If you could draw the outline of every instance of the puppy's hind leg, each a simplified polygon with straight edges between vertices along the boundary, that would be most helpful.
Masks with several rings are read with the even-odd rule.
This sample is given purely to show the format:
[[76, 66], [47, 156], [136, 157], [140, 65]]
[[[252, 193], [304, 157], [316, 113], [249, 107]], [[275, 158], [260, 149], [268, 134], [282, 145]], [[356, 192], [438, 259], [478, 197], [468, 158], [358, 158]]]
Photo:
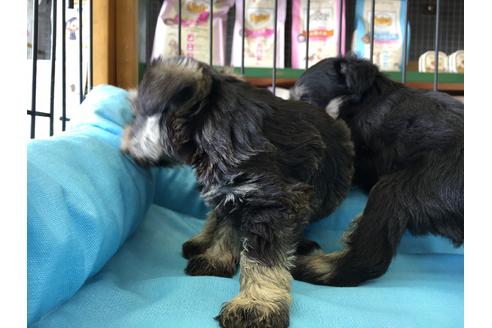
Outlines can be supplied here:
[[194, 256], [204, 253], [211, 244], [214, 237], [215, 230], [217, 225], [217, 214], [213, 209], [209, 214], [205, 223], [204, 227], [200, 233], [196, 235], [191, 239], [184, 243], [182, 247], [182, 253], [184, 258], [189, 259]]
[[[232, 277], [236, 271], [236, 268], [239, 260], [240, 246], [239, 232], [230, 219], [226, 217], [215, 217], [215, 229], [211, 232], [205, 232], [211, 234], [208, 246], [204, 251], [191, 257], [188, 262], [185, 272], [190, 275], [209, 275], [225, 277]], [[198, 238], [202, 238], [199, 234]]]
[[345, 246], [342, 251], [328, 254], [320, 251], [304, 256], [298, 256], [293, 273], [295, 279], [317, 284], [337, 286], [355, 286], [366, 280], [376, 278], [385, 273], [396, 251], [399, 241], [407, 226], [411, 210], [406, 205], [405, 197], [409, 197], [399, 189], [400, 182], [396, 176], [389, 176], [381, 179], [371, 191], [365, 208], [362, 215], [355, 219], [350, 230], [345, 233], [344, 240]]

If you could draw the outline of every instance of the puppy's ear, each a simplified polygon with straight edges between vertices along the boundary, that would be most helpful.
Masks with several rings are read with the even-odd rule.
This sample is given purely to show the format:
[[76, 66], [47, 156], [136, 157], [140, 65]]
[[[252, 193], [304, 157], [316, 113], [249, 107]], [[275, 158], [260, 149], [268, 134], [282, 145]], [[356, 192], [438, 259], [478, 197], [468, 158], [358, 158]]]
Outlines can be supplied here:
[[347, 87], [351, 93], [359, 97], [367, 90], [372, 86], [379, 72], [377, 66], [366, 60], [358, 59], [351, 57], [343, 59], [339, 59], [337, 67], [338, 71], [344, 80]]
[[193, 156], [196, 151], [196, 147], [195, 143], [193, 139], [193, 125], [189, 118], [181, 117], [174, 117], [171, 122], [171, 124], [167, 126], [168, 131], [167, 133], [171, 140], [176, 153], [182, 162], [187, 164], [191, 164]]
[[167, 126], [168, 130], [168, 135], [171, 139], [177, 154], [183, 163], [191, 164], [194, 155], [195, 155], [197, 148], [194, 140], [194, 136], [196, 132], [196, 127], [201, 124], [202, 114], [207, 110], [213, 82], [213, 77], [205, 69], [200, 69], [200, 73], [192, 83], [187, 83], [180, 87], [169, 100], [167, 106], [170, 113]]
[[169, 109], [175, 116], [182, 117], [193, 117], [199, 114], [203, 108], [208, 102], [209, 97], [212, 90], [213, 81], [213, 77], [210, 73], [209, 70], [204, 67], [200, 67], [191, 72], [183, 71], [183, 74], [189, 74], [186, 82], [179, 86], [169, 100], [167, 105]]

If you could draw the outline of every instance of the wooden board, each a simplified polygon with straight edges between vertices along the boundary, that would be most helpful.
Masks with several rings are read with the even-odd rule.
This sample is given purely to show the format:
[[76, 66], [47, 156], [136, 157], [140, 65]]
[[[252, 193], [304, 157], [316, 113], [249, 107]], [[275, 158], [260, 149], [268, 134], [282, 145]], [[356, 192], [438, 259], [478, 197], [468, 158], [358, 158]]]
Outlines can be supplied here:
[[115, 32], [116, 38], [115, 42], [116, 60], [116, 86], [126, 89], [136, 88], [138, 84], [138, 0], [117, 0], [115, 10]]
[[115, 18], [114, 16], [115, 0], [100, 0], [92, 2], [94, 6], [93, 11], [93, 77], [94, 85], [103, 84], [116, 84], [115, 64], [115, 48], [114, 44], [115, 38], [114, 30], [115, 24], [114, 25]]
[[93, 18], [94, 72], [94, 85], [103, 84], [111, 84], [126, 89], [135, 88], [138, 83], [138, 0], [100, 0], [94, 1]]

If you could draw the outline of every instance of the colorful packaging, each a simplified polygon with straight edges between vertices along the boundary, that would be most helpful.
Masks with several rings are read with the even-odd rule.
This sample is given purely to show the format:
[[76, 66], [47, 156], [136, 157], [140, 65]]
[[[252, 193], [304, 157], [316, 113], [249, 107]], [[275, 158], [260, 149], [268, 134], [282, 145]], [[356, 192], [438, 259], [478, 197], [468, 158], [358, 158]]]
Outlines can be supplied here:
[[459, 50], [449, 55], [449, 65], [448, 63], [449, 72], [456, 73], [464, 73], [464, 50]]
[[[181, 54], [208, 63], [209, 58], [210, 8], [210, 1], [206, 0], [182, 0], [181, 37]], [[162, 56], [166, 57], [178, 55], [178, 44], [179, 0], [166, 0], [163, 4], [158, 18], [154, 40], [152, 58], [156, 58]], [[225, 54], [226, 28], [227, 12], [232, 5], [234, 0], [214, 0], [213, 5], [213, 64], [222, 66], [225, 65]]]
[[[274, 39], [274, 34], [275, 0], [237, 0], [232, 53], [232, 66], [241, 66], [242, 38], [242, 1], [246, 1], [245, 26], [244, 59], [245, 66], [250, 67], [273, 67]], [[277, 19], [277, 51], [276, 66], [280, 68], [284, 67], [285, 22], [286, 14], [286, 0], [278, 0]]]
[[[404, 49], [403, 45], [406, 10], [406, 0], [377, 0], [375, 4], [374, 39], [373, 58], [373, 62], [379, 66], [380, 70], [387, 71], [400, 71], [402, 66], [403, 54]], [[356, 28], [354, 32], [352, 49], [360, 57], [370, 58], [372, 0], [357, 0], [356, 7]], [[407, 47], [409, 47], [410, 42], [410, 28], [408, 26]]]
[[[419, 72], [435, 72], [435, 51], [427, 51], [419, 57]], [[448, 72], [448, 57], [445, 52], [440, 51], [439, 53], [438, 72]]]
[[[342, 16], [342, 32], [341, 43], [342, 56], [345, 52], [345, 0], [314, 0], [310, 0], [309, 45], [308, 67], [312, 66], [324, 58], [338, 56], [338, 52], [340, 21], [340, 7], [343, 1]], [[307, 14], [307, 0], [293, 0], [292, 9], [292, 68], [305, 68], [306, 48], [306, 43], [307, 35], [306, 30]]]

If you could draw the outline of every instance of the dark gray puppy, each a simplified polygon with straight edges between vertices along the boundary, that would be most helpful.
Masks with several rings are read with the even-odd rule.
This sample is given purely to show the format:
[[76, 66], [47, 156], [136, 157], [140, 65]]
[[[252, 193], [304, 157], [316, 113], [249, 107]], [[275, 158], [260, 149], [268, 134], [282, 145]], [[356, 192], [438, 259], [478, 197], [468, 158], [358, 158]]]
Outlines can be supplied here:
[[341, 252], [301, 257], [298, 261], [303, 262], [302, 269], [295, 272], [294, 278], [314, 283], [341, 286], [351, 286], [382, 275], [387, 269], [394, 255], [402, 235], [407, 229], [414, 235], [434, 234], [449, 238], [455, 246], [463, 245], [464, 236], [464, 108], [462, 103], [443, 93], [413, 89], [388, 79], [370, 62], [352, 57], [324, 59], [306, 71], [291, 90], [291, 98], [308, 102], [326, 110], [330, 115], [347, 123], [351, 131], [356, 153], [354, 182], [359, 184], [369, 191], [369, 198], [363, 213], [355, 222], [352, 230], [345, 237], [346, 248]]
[[305, 102], [286, 101], [274, 96], [268, 91], [257, 88], [230, 75], [222, 74], [205, 64], [186, 58], [173, 58], [154, 61], [147, 70], [133, 102], [135, 120], [126, 130], [122, 148], [142, 165], [160, 165], [187, 164], [193, 166], [201, 193], [212, 209], [203, 231], [183, 245], [183, 254], [189, 261], [185, 272], [191, 275], [233, 276], [240, 261], [240, 294], [224, 305], [217, 318], [223, 327], [287, 327], [289, 322], [291, 270], [296, 264], [296, 252], [306, 253], [316, 247], [315, 243], [303, 241], [303, 230], [310, 221], [327, 215], [334, 210], [349, 190], [353, 173], [353, 149], [348, 128], [342, 121], [337, 121]]

